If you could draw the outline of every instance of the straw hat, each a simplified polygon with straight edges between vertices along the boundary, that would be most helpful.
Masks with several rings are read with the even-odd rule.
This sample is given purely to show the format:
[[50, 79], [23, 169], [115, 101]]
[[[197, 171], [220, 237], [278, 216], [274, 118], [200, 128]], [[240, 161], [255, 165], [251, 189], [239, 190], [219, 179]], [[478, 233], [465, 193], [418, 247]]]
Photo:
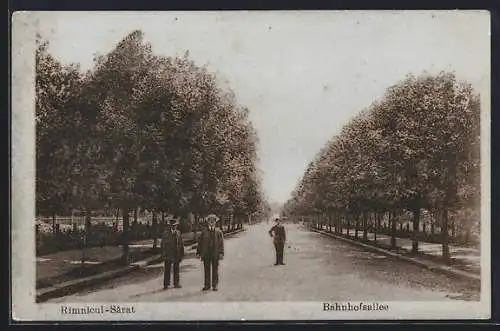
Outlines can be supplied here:
[[206, 217], [208, 218], [206, 218], [208, 223], [213, 223], [217, 222], [219, 218], [214, 214], [211, 214]]

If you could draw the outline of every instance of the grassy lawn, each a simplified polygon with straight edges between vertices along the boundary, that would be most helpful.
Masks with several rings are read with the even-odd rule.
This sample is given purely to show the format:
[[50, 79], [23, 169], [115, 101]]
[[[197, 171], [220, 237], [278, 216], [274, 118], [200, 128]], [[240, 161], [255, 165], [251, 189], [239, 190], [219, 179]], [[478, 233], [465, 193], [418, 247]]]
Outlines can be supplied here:
[[[61, 252], [45, 256], [37, 261], [36, 280], [37, 281], [36, 288], [42, 288], [47, 287], [73, 279], [90, 276], [123, 267], [121, 260], [123, 250], [121, 246], [108, 246], [103, 248], [97, 247], [86, 249], [86, 264], [81, 264], [82, 250], [76, 250]], [[129, 251], [130, 253], [130, 262], [135, 262], [156, 254], [150, 247], [131, 247]]]
[[[93, 247], [85, 249], [85, 253], [82, 249], [70, 250], [45, 255], [37, 257], [36, 266], [36, 289], [49, 287], [56, 284], [71, 280], [90, 276], [109, 271], [118, 269], [123, 267], [121, 259], [123, 251], [123, 246], [104, 246], [102, 247]], [[148, 258], [159, 253], [158, 250], [153, 250], [153, 239], [147, 239], [133, 242], [129, 244], [130, 260], [131, 263]], [[185, 246], [190, 246], [196, 243], [196, 239], [201, 232], [196, 232], [196, 238], [193, 232], [182, 234], [183, 239]], [[84, 253], [85, 255], [85, 264], [80, 263]], [[161, 244], [161, 239], [157, 239], [157, 247], [159, 248]]]

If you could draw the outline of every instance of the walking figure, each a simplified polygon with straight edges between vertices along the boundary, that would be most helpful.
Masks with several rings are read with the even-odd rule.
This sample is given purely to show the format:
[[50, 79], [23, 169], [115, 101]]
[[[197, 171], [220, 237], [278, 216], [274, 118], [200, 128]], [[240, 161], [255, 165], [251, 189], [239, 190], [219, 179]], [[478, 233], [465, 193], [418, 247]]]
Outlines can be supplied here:
[[283, 260], [284, 251], [284, 247], [286, 239], [286, 234], [285, 229], [281, 222], [279, 218], [275, 218], [275, 224], [269, 231], [270, 236], [273, 237], [274, 247], [275, 245], [276, 257], [276, 261], [275, 265], [285, 265], [285, 264]]
[[217, 216], [212, 214], [207, 217], [208, 226], [202, 231], [198, 241], [197, 256], [204, 262], [204, 284], [203, 291], [208, 291], [212, 286], [212, 290], [217, 291], [218, 287], [219, 276], [218, 273], [219, 261], [223, 259], [224, 253], [224, 240], [222, 231], [216, 228]]
[[181, 262], [184, 256], [184, 246], [182, 236], [179, 230], [176, 229], [178, 222], [174, 219], [167, 220], [167, 228], [162, 237], [161, 247], [164, 260], [164, 289], [168, 289], [170, 285], [171, 270], [173, 265], [174, 288], [181, 288], [179, 270]]

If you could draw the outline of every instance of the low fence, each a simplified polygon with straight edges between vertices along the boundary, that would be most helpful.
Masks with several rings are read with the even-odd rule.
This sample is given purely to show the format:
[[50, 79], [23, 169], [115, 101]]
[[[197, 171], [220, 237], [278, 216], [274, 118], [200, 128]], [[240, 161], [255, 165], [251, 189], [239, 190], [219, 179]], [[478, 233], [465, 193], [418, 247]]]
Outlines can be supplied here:
[[[57, 217], [53, 225], [53, 218], [38, 218], [35, 225], [36, 239], [36, 254], [39, 256], [67, 250], [80, 249], [87, 247], [98, 247], [122, 245], [127, 238], [127, 242], [149, 239], [159, 238], [164, 229], [164, 225], [160, 219], [154, 227], [151, 217], [142, 216], [137, 218], [137, 222], [131, 222], [129, 230], [125, 239], [124, 235], [122, 221], [118, 222], [115, 217], [92, 217], [91, 222], [91, 226], [86, 231], [83, 217]], [[203, 226], [202, 222], [193, 225], [184, 219], [181, 219], [178, 229], [183, 233], [192, 232], [200, 232]], [[242, 227], [242, 224], [224, 224], [223, 230], [227, 231], [231, 231]]]
[[[414, 234], [412, 221], [397, 221], [395, 231], [392, 230], [389, 220], [382, 220], [378, 226], [375, 222], [367, 222], [366, 229], [369, 232], [373, 232], [384, 235], [410, 239], [414, 236], [418, 241], [432, 243], [441, 244], [443, 239], [443, 235], [441, 226], [432, 223], [422, 222], [419, 225], [419, 229]], [[479, 247], [480, 243], [480, 239], [479, 226], [465, 230], [459, 228], [452, 223], [448, 229], [448, 243], [464, 247]], [[323, 226], [329, 227], [330, 226], [334, 229], [336, 224], [333, 220], [329, 223], [327, 218], [305, 217], [300, 218], [314, 228], [320, 229]], [[356, 222], [342, 219], [339, 224], [342, 229], [348, 230], [354, 234], [356, 231]], [[365, 228], [361, 219], [357, 225], [357, 231], [362, 235]]]
[[[75, 225], [72, 227], [66, 227], [56, 224], [56, 231], [40, 231], [37, 224], [36, 237], [36, 251], [37, 255], [43, 255], [65, 250], [80, 249], [85, 247], [89, 247], [117, 245], [121, 245], [124, 240], [123, 235], [123, 231], [118, 230], [116, 226], [99, 223], [91, 226], [86, 233], [84, 227]], [[150, 239], [154, 237], [155, 230], [148, 224], [137, 223], [136, 225], [132, 225], [128, 234], [129, 240], [135, 240]]]

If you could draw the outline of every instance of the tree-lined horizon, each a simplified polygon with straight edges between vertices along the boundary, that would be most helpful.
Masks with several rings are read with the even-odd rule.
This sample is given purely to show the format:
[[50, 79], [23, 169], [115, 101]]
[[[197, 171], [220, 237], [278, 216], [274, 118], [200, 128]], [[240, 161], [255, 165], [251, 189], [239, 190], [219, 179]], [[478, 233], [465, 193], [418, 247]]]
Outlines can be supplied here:
[[257, 167], [257, 150], [258, 138], [248, 115], [249, 110], [239, 105], [232, 91], [218, 87], [214, 74], [195, 64], [187, 53], [182, 57], [166, 57], [153, 54], [150, 45], [144, 41], [142, 32], [138, 30], [129, 34], [108, 54], [95, 57], [94, 69], [82, 74], [77, 64], [63, 65], [50, 54], [48, 43], [39, 36], [36, 57], [36, 215], [68, 215], [73, 210], [85, 210], [89, 227], [92, 210], [119, 210], [123, 216], [123, 229], [125, 237], [129, 226], [129, 214], [139, 208], [157, 213], [169, 213], [183, 217], [192, 212], [197, 219], [213, 212], [220, 215], [234, 215], [237, 222], [268, 209]]
[[471, 230], [479, 224], [480, 175], [480, 106], [479, 97], [468, 82], [459, 82], [453, 73], [442, 72], [438, 75], [423, 74], [419, 76], [409, 75], [406, 79], [387, 89], [386, 94], [345, 125], [339, 135], [333, 137], [311, 162], [291, 197], [284, 206], [282, 213], [292, 217], [299, 217], [312, 221], [314, 226], [342, 233], [343, 229], [354, 229], [356, 239], [359, 231], [363, 231], [363, 239], [367, 241], [367, 232], [385, 232], [392, 235], [392, 245], [394, 249], [398, 222], [405, 221], [412, 224], [413, 253], [418, 252], [418, 242], [430, 227], [433, 237], [438, 228], [445, 260], [449, 258], [448, 246], [450, 229], [450, 218], [453, 218], [453, 235], [458, 227], [463, 232], [468, 242]]

